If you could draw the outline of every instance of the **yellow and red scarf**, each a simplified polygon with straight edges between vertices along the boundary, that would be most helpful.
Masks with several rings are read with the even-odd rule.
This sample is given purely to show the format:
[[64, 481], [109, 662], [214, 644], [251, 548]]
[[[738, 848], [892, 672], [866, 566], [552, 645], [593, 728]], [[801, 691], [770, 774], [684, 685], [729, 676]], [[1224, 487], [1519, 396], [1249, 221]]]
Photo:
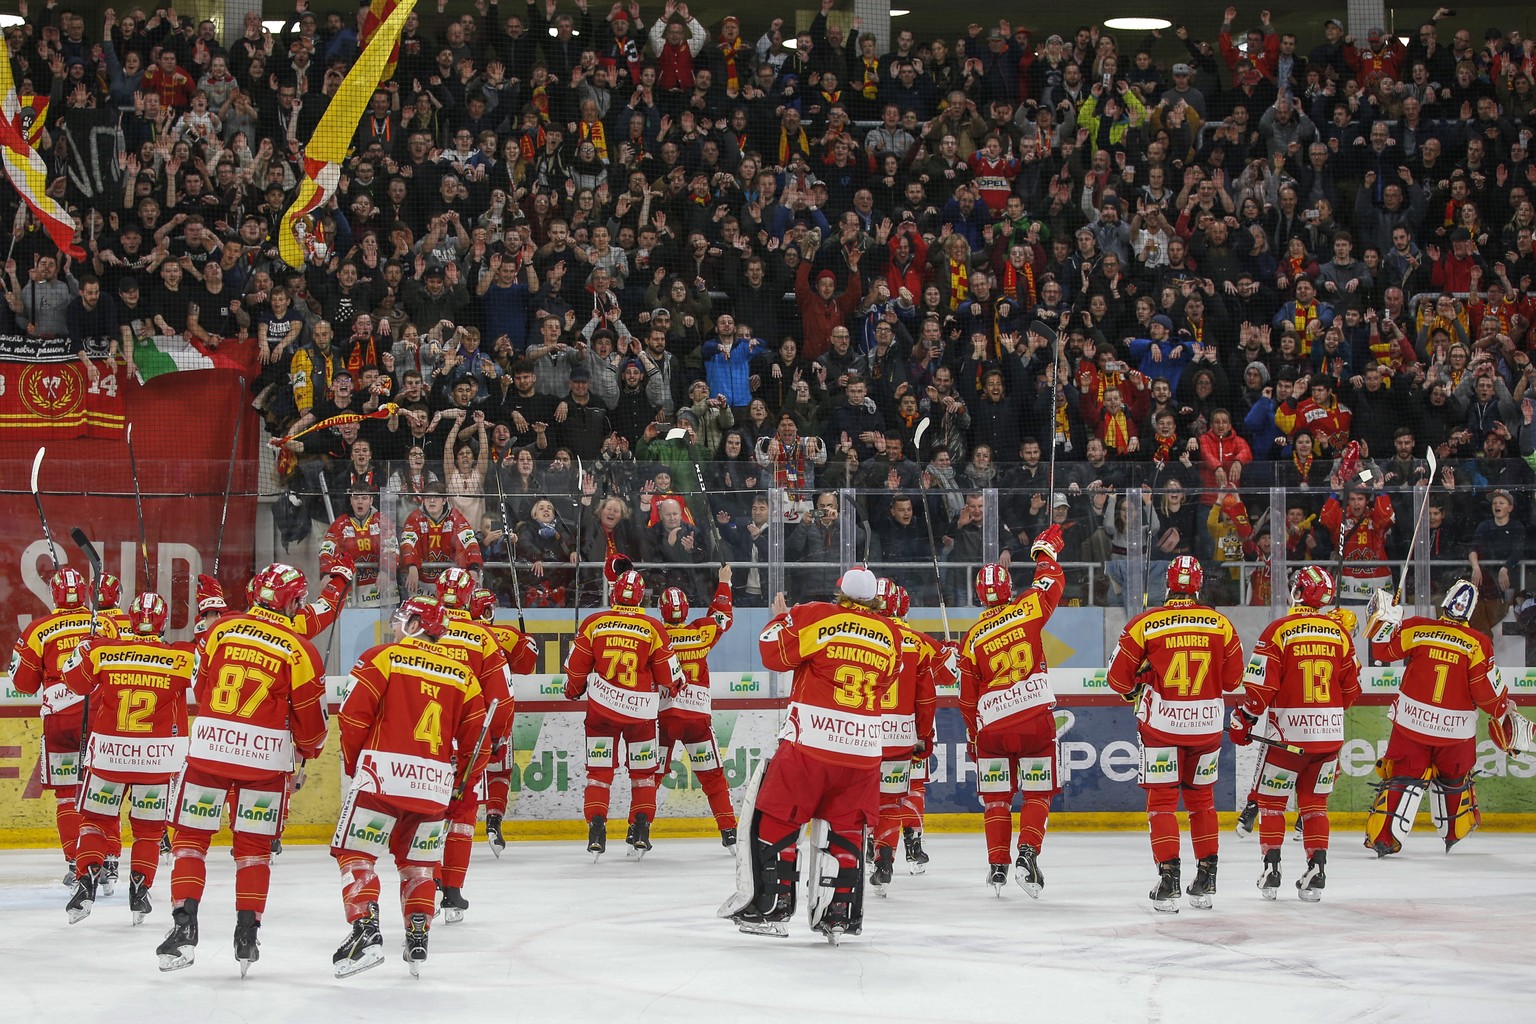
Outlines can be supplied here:
[[[1026, 259], [1023, 269], [1016, 268], [1011, 262], [1005, 264], [1003, 281], [1005, 293], [1011, 297], [1021, 298], [1024, 305], [1032, 309], [1037, 303], [1037, 297], [1034, 272], [1032, 263]], [[1016, 291], [1017, 285], [1021, 278], [1024, 283], [1024, 296], [1018, 296]]]
[[577, 144], [583, 141], [591, 141], [600, 159], [606, 162], [608, 155], [604, 126], [601, 121], [579, 121]]
[[1126, 415], [1123, 410], [1113, 414], [1106, 414], [1104, 424], [1104, 436], [1103, 440], [1106, 448], [1118, 454], [1122, 454], [1127, 450], [1130, 438], [1129, 427]]
[[873, 100], [877, 98], [879, 82], [879, 62], [877, 58], [862, 58], [863, 72], [861, 86], [861, 94], [867, 100]]
[[808, 137], [803, 127], [799, 129], [796, 136], [792, 139], [788, 136], [786, 129], [781, 126], [778, 148], [778, 165], [783, 166], [788, 164], [791, 153], [797, 151], [809, 158], [809, 146]]
[[742, 40], [738, 37], [733, 44], [722, 39], [719, 47], [725, 65], [726, 77], [726, 85], [729, 90], [738, 90], [740, 86], [740, 75], [738, 67], [738, 59], [746, 47]]
[[948, 261], [950, 285], [949, 304], [952, 311], [958, 308], [958, 305], [969, 297], [968, 269], [965, 262]]

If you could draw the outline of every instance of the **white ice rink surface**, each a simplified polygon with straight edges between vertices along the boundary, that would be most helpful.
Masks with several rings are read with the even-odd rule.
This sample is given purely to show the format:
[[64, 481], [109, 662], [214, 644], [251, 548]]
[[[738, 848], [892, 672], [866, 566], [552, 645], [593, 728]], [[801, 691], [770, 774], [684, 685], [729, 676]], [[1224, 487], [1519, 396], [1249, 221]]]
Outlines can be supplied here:
[[58, 853], [0, 852], [0, 1020], [22, 1022], [339, 1021], [508, 1021], [871, 1022], [1154, 1021], [1529, 1021], [1536, 970], [1529, 937], [1536, 906], [1536, 836], [1479, 833], [1445, 856], [1435, 836], [1415, 833], [1399, 857], [1378, 862], [1353, 833], [1337, 834], [1323, 902], [1303, 905], [1292, 884], [1304, 861], [1296, 843], [1286, 843], [1282, 898], [1267, 904], [1256, 891], [1257, 844], [1224, 836], [1216, 909], [1156, 915], [1145, 896], [1155, 877], [1144, 835], [1054, 833], [1041, 857], [1047, 885], [1039, 902], [1012, 884], [999, 900], [983, 882], [985, 854], [981, 835], [931, 835], [929, 873], [909, 877], [900, 858], [888, 899], [870, 896], [864, 934], [834, 949], [806, 929], [802, 906], [787, 941], [743, 935], [712, 914], [732, 887], [732, 860], [713, 840], [661, 840], [644, 861], [626, 860], [620, 841], [595, 866], [576, 842], [514, 843], [499, 863], [478, 846], [465, 892], [473, 904], [463, 924], [433, 927], [429, 960], [415, 981], [398, 957], [401, 928], [392, 873], [384, 871], [385, 964], [347, 981], [332, 978], [329, 956], [346, 934], [333, 862], [322, 847], [292, 847], [278, 859], [262, 934], [262, 958], [242, 982], [232, 956], [232, 866], [224, 849], [212, 855], [196, 965], [161, 976], [152, 950], [169, 926], [167, 871], [155, 884], [155, 914], [134, 929], [126, 907], [126, 881], [82, 924], [66, 925]]

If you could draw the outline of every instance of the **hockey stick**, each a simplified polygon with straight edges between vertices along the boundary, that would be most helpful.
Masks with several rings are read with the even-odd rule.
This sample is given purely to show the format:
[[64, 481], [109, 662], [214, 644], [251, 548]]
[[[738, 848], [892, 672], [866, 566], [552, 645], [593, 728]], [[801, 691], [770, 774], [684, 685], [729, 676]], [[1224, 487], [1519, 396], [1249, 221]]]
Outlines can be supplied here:
[[[213, 577], [218, 578], [220, 561], [230, 499], [232, 491], [239, 440], [244, 417], [243, 413], [237, 415], [232, 441], [229, 465], [224, 493], [213, 564]], [[243, 376], [239, 378], [241, 395], [247, 383]]]
[[1434, 448], [1431, 446], [1426, 448], [1426, 458], [1428, 473], [1424, 494], [1421, 498], [1414, 522], [1414, 529], [1395, 592], [1394, 604], [1400, 604], [1408, 572], [1414, 558], [1420, 534], [1424, 529], [1428, 501], [1433, 487], [1438, 464]]
[[573, 619], [572, 644], [580, 628], [581, 597], [580, 582], [582, 563], [584, 555], [581, 544], [582, 524], [582, 508], [581, 501], [584, 475], [581, 461], [578, 455], [576, 459], [577, 468], [575, 482], [575, 527], [574, 531], [576, 560], [576, 566], [572, 589]]
[[[96, 635], [98, 621], [100, 588], [99, 583], [102, 573], [102, 561], [99, 553], [82, 529], [76, 527], [71, 530], [71, 539], [85, 557], [91, 570], [90, 590], [91, 638]], [[84, 695], [82, 706], [82, 726], [77, 765], [77, 778], [83, 776], [90, 737], [90, 693]]]
[[499, 699], [493, 699], [486, 708], [481, 729], [478, 735], [471, 755], [465, 764], [465, 775], [457, 780], [453, 789], [451, 802], [456, 802], [461, 799], [468, 786], [469, 777], [484, 745], [494, 715], [499, 706]]
[[46, 539], [55, 573], [61, 567], [51, 532], [43, 507], [40, 496], [39, 483], [40, 469], [46, 451], [45, 447], [39, 447], [33, 461], [30, 479], [30, 487]]
[[1306, 752], [1302, 747], [1284, 742], [1284, 741], [1261, 736], [1250, 733], [1252, 740], [1270, 747], [1294, 754], [1302, 754]]
[[[936, 542], [931, 520], [931, 506], [928, 500], [928, 496], [924, 495], [923, 517], [929, 541], [931, 562], [936, 584], [936, 592], [947, 642], [952, 641], [952, 634], [937, 555]], [[925, 419], [919, 427], [914, 438], [914, 448], [918, 447], [921, 437], [929, 423]], [[941, 495], [940, 502], [944, 501]]]
[[142, 576], [137, 592], [143, 593], [150, 589], [150, 569], [141, 488], [137, 471], [135, 451], [132, 442], [133, 423], [129, 423], [126, 433], [126, 443], [128, 451], [137, 513]]
[[499, 507], [503, 528], [503, 542], [506, 550], [508, 566], [510, 571], [515, 603], [518, 613], [519, 632], [527, 634], [520, 590], [511, 537], [512, 533], [507, 511], [506, 498], [501, 472], [501, 466], [499, 462], [495, 469], [496, 483], [499, 501]]
[[1056, 428], [1060, 388], [1059, 368], [1060, 356], [1060, 333], [1038, 320], [1030, 325], [1029, 331], [1046, 339], [1051, 343], [1052, 349], [1051, 378], [1052, 390], [1052, 403], [1050, 411], [1049, 432], [1051, 447], [1048, 470], [1048, 487], [1047, 502], [1053, 501], [1056, 458], [1057, 451]]

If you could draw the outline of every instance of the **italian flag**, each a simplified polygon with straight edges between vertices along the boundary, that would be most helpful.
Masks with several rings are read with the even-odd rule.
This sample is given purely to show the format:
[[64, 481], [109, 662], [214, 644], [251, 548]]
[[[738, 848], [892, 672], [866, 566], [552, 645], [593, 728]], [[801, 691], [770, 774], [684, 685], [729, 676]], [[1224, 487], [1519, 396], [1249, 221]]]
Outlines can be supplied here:
[[214, 368], [216, 364], [205, 348], [179, 335], [142, 336], [135, 339], [133, 355], [137, 378], [141, 384], [161, 375], [174, 372]]

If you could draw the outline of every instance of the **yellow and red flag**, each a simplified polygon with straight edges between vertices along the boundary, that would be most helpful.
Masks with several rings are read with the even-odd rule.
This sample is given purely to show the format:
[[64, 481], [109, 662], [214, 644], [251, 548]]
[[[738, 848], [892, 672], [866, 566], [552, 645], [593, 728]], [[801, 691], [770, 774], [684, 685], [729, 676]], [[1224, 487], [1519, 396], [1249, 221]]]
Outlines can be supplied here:
[[60, 251], [80, 261], [86, 257], [85, 251], [74, 243], [75, 222], [59, 203], [47, 194], [48, 174], [46, 165], [28, 137], [34, 126], [40, 132], [41, 119], [31, 117], [31, 107], [25, 111], [16, 91], [9, 60], [0, 55], [0, 158], [11, 181], [23, 199], [41, 222]]
[[[398, 4], [400, 0], [372, 0], [364, 20], [359, 41], [360, 46], [366, 46], [372, 37], [389, 17]], [[382, 81], [393, 77], [398, 63], [399, 51], [398, 35], [391, 49]]]
[[[278, 233], [279, 248], [283, 261], [292, 267], [302, 268], [305, 258], [305, 246], [298, 233], [301, 220], [329, 201], [336, 191], [340, 174], [354, 135], [374, 92], [386, 76], [388, 65], [406, 21], [417, 0], [397, 0], [388, 16], [370, 37], [327, 107], [305, 149], [304, 174], [295, 199], [284, 214]], [[385, 0], [375, 0], [376, 7]]]
[[40, 142], [50, 104], [50, 97], [33, 94], [24, 94], [19, 97], [20, 110], [23, 130], [30, 145], [36, 148]]
[[281, 477], [288, 475], [297, 463], [297, 456], [285, 449], [286, 443], [316, 431], [373, 419], [386, 419], [399, 413], [399, 406], [394, 403], [387, 403], [370, 413], [344, 413], [321, 420], [293, 434], [270, 439], [268, 444], [277, 450], [277, 471]]

